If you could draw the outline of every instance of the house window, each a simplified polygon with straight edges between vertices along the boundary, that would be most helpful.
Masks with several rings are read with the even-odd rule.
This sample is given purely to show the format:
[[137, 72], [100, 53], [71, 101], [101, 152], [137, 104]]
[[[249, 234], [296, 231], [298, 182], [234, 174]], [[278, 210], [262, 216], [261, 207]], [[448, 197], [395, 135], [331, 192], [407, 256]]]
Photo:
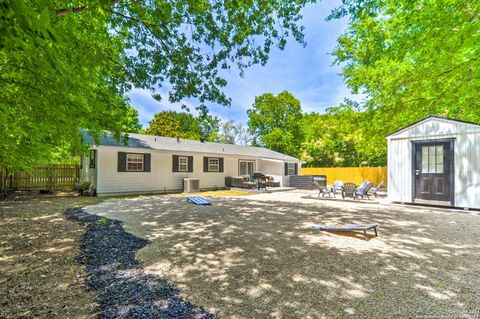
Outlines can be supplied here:
[[188, 157], [183, 156], [179, 156], [178, 159], [178, 171], [181, 172], [187, 172], [188, 170]]
[[96, 150], [90, 150], [89, 163], [89, 167], [91, 168], [95, 168], [96, 166]]
[[126, 154], [126, 171], [143, 171], [144, 169], [144, 155], [142, 154]]
[[295, 163], [288, 163], [288, 165], [287, 169], [288, 175], [295, 175]]
[[219, 158], [208, 158], [208, 171], [211, 172], [219, 172], [220, 169], [219, 164]]
[[443, 153], [443, 145], [438, 145], [434, 146], [422, 146], [422, 173], [436, 173], [441, 174], [444, 172]]

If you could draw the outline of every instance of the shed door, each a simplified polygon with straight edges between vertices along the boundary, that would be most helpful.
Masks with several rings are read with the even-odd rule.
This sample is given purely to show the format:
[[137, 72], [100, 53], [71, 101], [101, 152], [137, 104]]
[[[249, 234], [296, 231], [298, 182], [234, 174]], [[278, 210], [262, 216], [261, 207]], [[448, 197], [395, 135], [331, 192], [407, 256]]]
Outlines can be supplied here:
[[419, 203], [421, 200], [447, 202], [452, 205], [453, 181], [453, 169], [452, 165], [453, 157], [453, 141], [443, 142], [433, 141], [429, 142], [415, 143], [414, 170], [415, 187], [414, 192], [415, 198]]

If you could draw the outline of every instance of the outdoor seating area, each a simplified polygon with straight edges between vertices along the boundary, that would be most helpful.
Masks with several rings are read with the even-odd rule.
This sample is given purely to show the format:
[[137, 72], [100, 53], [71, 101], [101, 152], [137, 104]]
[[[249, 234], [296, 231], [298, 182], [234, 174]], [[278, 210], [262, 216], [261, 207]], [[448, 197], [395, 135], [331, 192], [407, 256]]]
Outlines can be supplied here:
[[379, 192], [383, 186], [383, 181], [376, 186], [372, 183], [367, 181], [362, 182], [358, 187], [355, 183], [349, 182], [345, 182], [340, 180], [336, 180], [332, 185], [328, 185], [324, 186], [317, 182], [312, 182], [317, 190], [318, 188], [318, 197], [328, 195], [328, 197], [333, 197], [335, 198], [337, 194], [341, 195], [342, 199], [351, 198], [355, 200], [360, 199], [370, 199], [371, 195], [375, 198], [379, 197]]
[[265, 175], [261, 173], [257, 172], [252, 176], [247, 175], [243, 176], [229, 176], [225, 177], [225, 185], [230, 188], [259, 189], [265, 189], [268, 187], [281, 187], [280, 182], [274, 180], [273, 176]]

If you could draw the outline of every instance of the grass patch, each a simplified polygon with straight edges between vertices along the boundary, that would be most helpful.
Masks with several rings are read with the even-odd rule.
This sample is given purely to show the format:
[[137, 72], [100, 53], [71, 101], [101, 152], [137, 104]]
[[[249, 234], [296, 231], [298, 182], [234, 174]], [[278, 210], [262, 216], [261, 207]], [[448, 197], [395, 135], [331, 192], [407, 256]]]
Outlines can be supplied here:
[[185, 193], [177, 194], [180, 196], [250, 196], [256, 194], [254, 193], [236, 190], [218, 190], [216, 191], [207, 191], [192, 193]]

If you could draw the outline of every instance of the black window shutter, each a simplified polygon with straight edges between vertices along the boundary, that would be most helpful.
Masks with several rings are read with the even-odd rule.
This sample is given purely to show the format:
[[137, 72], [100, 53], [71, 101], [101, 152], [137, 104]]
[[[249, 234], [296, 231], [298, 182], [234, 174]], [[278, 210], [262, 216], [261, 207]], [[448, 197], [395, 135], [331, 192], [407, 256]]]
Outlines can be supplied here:
[[89, 165], [90, 168], [96, 168], [96, 164], [97, 152], [96, 150], [90, 150]]
[[224, 170], [224, 158], [219, 158], [219, 172], [223, 172]]
[[177, 155], [173, 155], [172, 158], [172, 172], [179, 172], [179, 162], [178, 164], [179, 160], [179, 156]]
[[288, 176], [288, 163], [284, 163], [285, 169], [285, 176]]
[[188, 156], [188, 172], [193, 172], [193, 156]]
[[203, 170], [204, 172], [208, 172], [208, 157], [204, 157], [203, 166]]
[[298, 175], [298, 163], [295, 163], [295, 167], [294, 172], [295, 175]]
[[146, 153], [145, 155], [144, 153], [144, 172], [151, 172], [151, 154]]
[[118, 160], [117, 171], [120, 172], [126, 172], [126, 153], [124, 152], [118, 152]]

